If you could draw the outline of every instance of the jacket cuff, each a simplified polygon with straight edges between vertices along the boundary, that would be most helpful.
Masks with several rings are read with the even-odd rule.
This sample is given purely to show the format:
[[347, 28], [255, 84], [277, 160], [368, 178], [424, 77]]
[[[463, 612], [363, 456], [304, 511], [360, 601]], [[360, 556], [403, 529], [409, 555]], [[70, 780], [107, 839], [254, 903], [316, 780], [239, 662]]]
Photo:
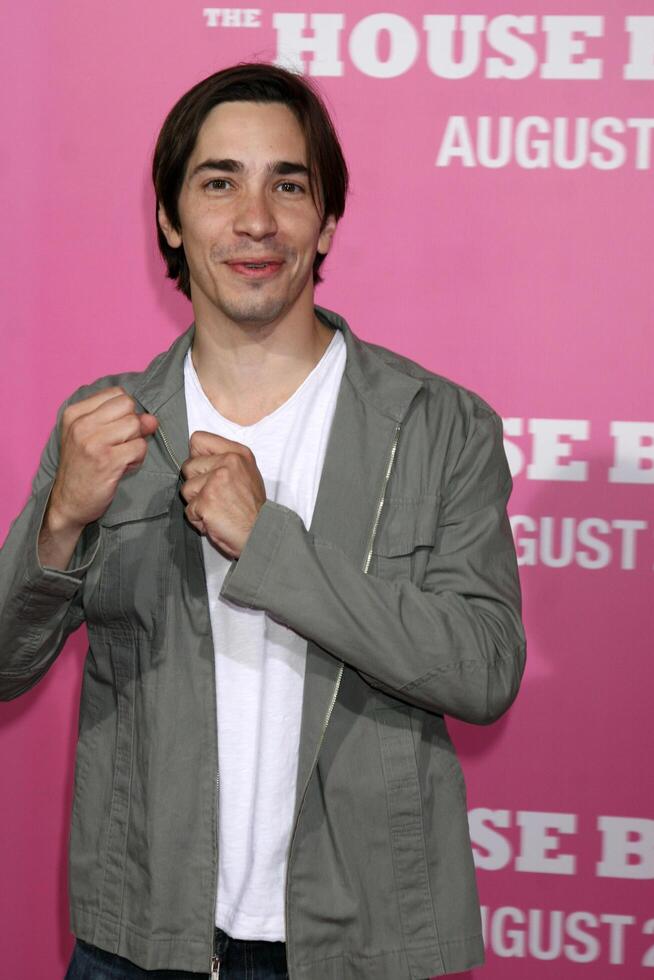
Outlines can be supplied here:
[[65, 571], [41, 565], [38, 553], [38, 539], [52, 488], [51, 484], [42, 489], [36, 496], [32, 526], [28, 535], [27, 564], [25, 582], [31, 590], [70, 599], [78, 590], [88, 569], [97, 555], [100, 542], [100, 526], [95, 522], [85, 527], [77, 544], [69, 566]]
[[239, 558], [232, 563], [225, 577], [220, 595], [229, 600], [248, 607], [257, 607], [257, 597], [272, 566], [275, 555], [281, 543], [287, 522], [294, 512], [282, 505], [267, 500], [261, 509]]

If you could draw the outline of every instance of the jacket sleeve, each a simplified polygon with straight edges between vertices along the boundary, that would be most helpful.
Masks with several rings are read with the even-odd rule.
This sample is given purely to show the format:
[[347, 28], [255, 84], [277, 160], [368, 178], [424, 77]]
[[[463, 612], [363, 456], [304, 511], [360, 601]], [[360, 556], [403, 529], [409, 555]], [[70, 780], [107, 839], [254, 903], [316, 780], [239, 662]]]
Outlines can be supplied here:
[[231, 565], [221, 593], [229, 599], [264, 611], [360, 672], [369, 683], [411, 704], [480, 724], [493, 722], [509, 707], [516, 695], [524, 667], [525, 643], [520, 614], [520, 592], [515, 552], [506, 507], [512, 484], [502, 445], [501, 420], [492, 412], [476, 415], [444, 491], [437, 534], [421, 588], [407, 580], [389, 582], [364, 573], [347, 555], [327, 542], [312, 536], [294, 511], [272, 502], [265, 502], [239, 559]]
[[37, 544], [43, 517], [57, 469], [59, 449], [58, 425], [53, 431], [43, 453], [27, 504], [12, 526], [0, 553], [0, 700], [10, 700], [30, 689], [47, 671], [62, 648], [69, 634], [79, 627], [83, 620], [81, 593], [84, 576], [97, 551], [99, 540], [98, 525], [89, 525], [80, 538], [68, 570], [62, 571], [40, 566]]

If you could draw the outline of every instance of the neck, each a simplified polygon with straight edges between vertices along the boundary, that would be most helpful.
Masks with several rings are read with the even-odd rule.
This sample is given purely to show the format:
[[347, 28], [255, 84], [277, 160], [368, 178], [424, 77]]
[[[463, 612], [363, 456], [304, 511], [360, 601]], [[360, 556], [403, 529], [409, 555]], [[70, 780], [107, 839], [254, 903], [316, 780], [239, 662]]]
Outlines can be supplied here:
[[268, 324], [237, 324], [232, 321], [209, 323], [196, 315], [196, 329], [192, 352], [193, 363], [204, 392], [217, 410], [225, 417], [241, 425], [252, 424], [276, 409], [294, 393], [321, 358], [335, 332], [316, 317], [312, 307], [308, 314], [290, 317]]

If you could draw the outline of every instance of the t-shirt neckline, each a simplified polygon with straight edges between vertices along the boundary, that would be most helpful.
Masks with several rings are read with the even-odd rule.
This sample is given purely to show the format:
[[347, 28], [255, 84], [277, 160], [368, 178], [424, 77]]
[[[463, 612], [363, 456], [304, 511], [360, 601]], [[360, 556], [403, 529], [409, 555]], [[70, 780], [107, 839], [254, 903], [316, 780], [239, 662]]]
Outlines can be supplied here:
[[302, 382], [288, 398], [274, 410], [256, 421], [248, 425], [242, 425], [231, 420], [221, 414], [212, 403], [206, 394], [201, 384], [194, 365], [190, 347], [186, 355], [185, 365], [193, 385], [206, 407], [222, 426], [228, 427], [235, 432], [246, 432], [250, 433], [272, 420], [277, 419], [299, 397], [301, 392], [310, 385], [317, 376], [325, 371], [339, 345], [338, 338], [344, 343], [340, 330], [336, 329], [328, 345], [318, 361]]

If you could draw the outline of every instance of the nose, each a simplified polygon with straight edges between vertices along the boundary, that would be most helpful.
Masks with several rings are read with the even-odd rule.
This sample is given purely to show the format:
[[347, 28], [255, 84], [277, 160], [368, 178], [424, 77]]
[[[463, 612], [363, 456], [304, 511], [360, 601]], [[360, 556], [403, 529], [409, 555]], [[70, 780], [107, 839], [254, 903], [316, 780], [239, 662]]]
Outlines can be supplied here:
[[254, 188], [246, 190], [240, 198], [234, 219], [234, 230], [236, 234], [243, 234], [258, 240], [274, 235], [277, 231], [277, 225], [271, 204], [265, 188]]

